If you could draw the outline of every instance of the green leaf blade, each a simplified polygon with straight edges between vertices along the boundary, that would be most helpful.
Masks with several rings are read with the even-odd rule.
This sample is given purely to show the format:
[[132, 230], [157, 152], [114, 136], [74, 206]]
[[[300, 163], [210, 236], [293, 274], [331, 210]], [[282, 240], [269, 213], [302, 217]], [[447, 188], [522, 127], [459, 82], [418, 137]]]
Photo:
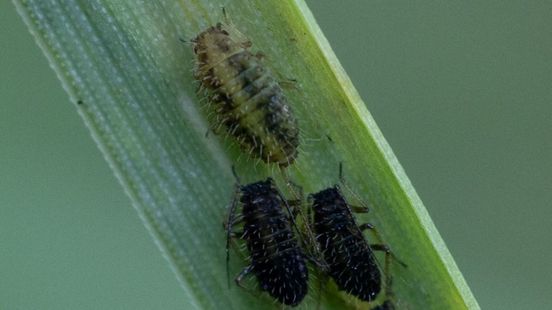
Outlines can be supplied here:
[[[144, 221], [180, 279], [190, 307], [235, 309], [273, 307], [268, 297], [257, 298], [235, 287], [227, 288], [225, 265], [224, 234], [221, 227], [235, 182], [229, 169], [234, 162], [246, 181], [254, 181], [274, 173], [274, 169], [246, 160], [232, 144], [220, 137], [205, 137], [208, 127], [191, 72], [194, 57], [189, 45], [180, 43], [179, 39], [189, 40], [206, 27], [222, 20], [221, 1], [196, 0], [182, 1], [80, 1], [68, 3], [52, 0], [14, 0], [15, 4], [74, 102], [81, 101], [77, 108], [100, 148]], [[234, 24], [253, 41], [253, 50], [260, 50], [267, 55], [266, 64], [284, 78], [292, 78], [298, 81], [297, 89], [286, 92], [300, 121], [304, 141], [297, 163], [289, 169], [292, 178], [301, 184], [308, 194], [337, 182], [337, 164], [344, 161], [347, 180], [356, 193], [371, 203], [372, 212], [359, 220], [369, 220], [377, 225], [397, 256], [408, 263], [408, 269], [393, 266], [397, 304], [409, 309], [478, 309], [476, 302], [408, 179], [313, 19], [303, 1], [236, 1], [226, 7]], [[321, 306], [330, 309], [338, 308], [343, 302], [332, 290]], [[245, 264], [233, 255], [231, 270], [235, 275]], [[305, 309], [317, 302], [315, 297], [309, 297]], [[357, 306], [366, 306], [352, 301]]]

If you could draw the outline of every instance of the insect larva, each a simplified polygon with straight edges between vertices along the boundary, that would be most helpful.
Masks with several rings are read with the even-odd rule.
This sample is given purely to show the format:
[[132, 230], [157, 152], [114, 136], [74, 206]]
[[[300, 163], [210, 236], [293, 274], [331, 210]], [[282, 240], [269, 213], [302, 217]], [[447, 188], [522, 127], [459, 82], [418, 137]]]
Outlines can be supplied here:
[[[309, 196], [314, 214], [311, 223], [324, 260], [327, 265], [327, 273], [333, 278], [339, 289], [366, 301], [373, 301], [382, 289], [382, 275], [374, 251], [384, 251], [386, 255], [385, 264], [385, 277], [386, 299], [390, 294], [390, 287], [391, 279], [389, 273], [389, 261], [392, 255], [387, 245], [381, 244], [368, 244], [363, 235], [362, 230], [370, 229], [375, 231], [373, 226], [367, 223], [358, 226], [354, 218], [351, 209], [357, 212], [367, 212], [367, 208], [350, 206], [341, 192], [339, 186], [336, 185]], [[393, 304], [388, 300], [380, 306], [380, 309], [392, 309]], [[340, 165], [340, 180], [342, 178]]]
[[197, 57], [197, 65], [195, 69], [194, 76], [208, 92], [208, 99], [213, 104], [216, 115], [215, 125], [223, 125], [228, 133], [236, 138], [242, 149], [267, 163], [276, 163], [284, 168], [293, 163], [297, 156], [297, 150], [299, 143], [299, 131], [297, 122], [279, 84], [268, 69], [262, 65], [261, 54], [252, 54], [249, 50], [252, 44], [231, 25], [219, 23], [201, 32], [193, 41], [193, 50]]
[[[227, 265], [229, 260], [228, 248], [231, 237], [237, 237], [244, 240], [250, 255], [250, 263], [235, 279], [236, 283], [241, 287], [241, 282], [246, 275], [253, 273], [256, 277], [260, 288], [285, 305], [296, 306], [302, 301], [308, 290], [308, 271], [304, 255], [293, 233], [291, 222], [293, 221], [289, 206], [276, 187], [272, 178], [243, 186], [238, 184], [236, 192], [228, 217], [227, 226]], [[232, 232], [232, 228], [243, 223], [243, 232]], [[235, 216], [236, 208], [240, 203], [242, 207], [241, 215]], [[236, 200], [239, 195], [239, 204]], [[285, 209], [288, 214], [284, 214]]]

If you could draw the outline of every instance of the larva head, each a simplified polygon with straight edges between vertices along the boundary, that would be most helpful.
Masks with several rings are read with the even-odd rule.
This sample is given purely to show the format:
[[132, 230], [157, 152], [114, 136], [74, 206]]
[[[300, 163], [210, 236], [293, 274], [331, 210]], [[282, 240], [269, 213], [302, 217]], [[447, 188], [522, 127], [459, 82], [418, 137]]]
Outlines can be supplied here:
[[334, 186], [335, 187], [330, 187], [319, 192], [311, 195], [314, 202], [313, 205], [314, 208], [332, 208], [337, 205], [345, 204], [345, 200], [338, 187]]
[[226, 59], [231, 55], [237, 53], [250, 47], [252, 43], [247, 39], [238, 31], [230, 25], [219, 23], [214, 26], [210, 27], [206, 30], [200, 33], [197, 37], [192, 40], [194, 52], [197, 56], [200, 64], [215, 64]]
[[277, 192], [274, 183], [273, 179], [269, 177], [264, 181], [260, 181], [246, 185], [241, 187], [241, 190], [244, 196], [249, 196], [253, 197], [262, 196], [266, 196]]

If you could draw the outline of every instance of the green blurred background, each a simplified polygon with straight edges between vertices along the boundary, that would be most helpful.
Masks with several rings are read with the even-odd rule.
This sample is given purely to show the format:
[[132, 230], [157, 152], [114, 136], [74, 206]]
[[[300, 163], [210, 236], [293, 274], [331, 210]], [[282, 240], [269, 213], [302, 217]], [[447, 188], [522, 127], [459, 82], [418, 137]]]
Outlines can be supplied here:
[[[334, 49], [411, 179], [483, 309], [551, 309], [552, 273], [552, 163], [552, 42], [552, 1], [546, 1], [390, 1], [349, 1], [338, 4], [334, 1], [309, 0], [309, 5]], [[183, 309], [186, 304], [177, 281], [114, 177], [40, 50], [36, 45], [10, 2], [1, 0], [0, 8], [0, 309]]]

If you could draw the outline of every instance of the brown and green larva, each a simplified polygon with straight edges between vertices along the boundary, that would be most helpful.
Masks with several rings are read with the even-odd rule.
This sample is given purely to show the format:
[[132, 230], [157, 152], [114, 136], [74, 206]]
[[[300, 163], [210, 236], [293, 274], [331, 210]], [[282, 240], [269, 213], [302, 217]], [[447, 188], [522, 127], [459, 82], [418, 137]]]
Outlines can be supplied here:
[[262, 65], [262, 53], [254, 54], [250, 52], [251, 42], [232, 26], [225, 24], [219, 23], [201, 32], [193, 41], [193, 50], [197, 57], [197, 65], [194, 72], [195, 77], [208, 92], [208, 99], [213, 106], [216, 113], [214, 119], [215, 125], [223, 125], [228, 133], [236, 139], [243, 150], [267, 163], [276, 163], [283, 168], [293, 163], [297, 156], [297, 150], [299, 143], [299, 131], [297, 122], [279, 84], [268, 69]]

